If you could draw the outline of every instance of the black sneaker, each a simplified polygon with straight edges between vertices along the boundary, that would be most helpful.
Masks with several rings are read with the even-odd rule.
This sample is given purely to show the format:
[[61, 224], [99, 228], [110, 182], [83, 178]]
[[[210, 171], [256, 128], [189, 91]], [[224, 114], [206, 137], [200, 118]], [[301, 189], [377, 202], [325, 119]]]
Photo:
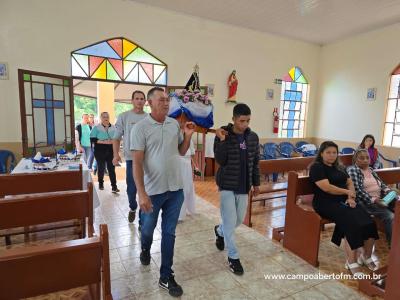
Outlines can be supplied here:
[[216, 245], [217, 249], [221, 250], [220, 251], [224, 250], [224, 237], [220, 236], [218, 233], [217, 229], [219, 226], [220, 225], [216, 225], [214, 228], [214, 230], [216, 237]]
[[104, 190], [104, 184], [103, 183], [99, 183], [99, 190]]
[[170, 279], [164, 279], [160, 278], [159, 281], [159, 287], [164, 288], [162, 289], [168, 290], [169, 294], [173, 297], [180, 297], [183, 293], [182, 287], [178, 284], [176, 282], [173, 275], [172, 275], [168, 278]]
[[243, 275], [244, 271], [242, 266], [240, 262], [240, 259], [232, 259], [228, 257], [228, 261], [230, 269], [234, 274], [239, 275]]
[[120, 191], [117, 187], [113, 187], [112, 189], [112, 193], [119, 193]]
[[149, 265], [151, 260], [150, 250], [146, 250], [142, 249], [140, 256], [140, 260], [143, 266], [144, 265]]
[[129, 223], [133, 223], [135, 219], [136, 214], [136, 210], [130, 210], [128, 215], [128, 219]]

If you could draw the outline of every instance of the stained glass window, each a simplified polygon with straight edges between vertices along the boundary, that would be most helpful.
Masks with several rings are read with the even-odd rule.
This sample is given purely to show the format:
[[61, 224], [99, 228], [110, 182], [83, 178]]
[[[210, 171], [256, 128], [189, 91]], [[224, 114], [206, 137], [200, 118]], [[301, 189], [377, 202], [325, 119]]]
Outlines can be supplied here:
[[390, 86], [388, 100], [387, 105], [385, 125], [383, 143], [385, 146], [389, 146], [400, 147], [400, 64], [392, 73], [390, 81]]
[[279, 114], [279, 137], [288, 138], [300, 138], [304, 137], [304, 132], [306, 115], [306, 111], [308, 99], [309, 86], [308, 82], [299, 67], [293, 67], [282, 79], [281, 98]]
[[81, 49], [71, 52], [72, 77], [87, 78], [112, 81], [167, 86], [167, 65], [159, 59], [135, 43], [121, 37], [119, 37], [97, 43]]
[[68, 77], [25, 70], [19, 70], [19, 83], [22, 91], [20, 100], [21, 102], [21, 118], [24, 156], [28, 156], [38, 151], [45, 153], [54, 152], [54, 148], [58, 148], [62, 147], [71, 148], [73, 139], [73, 131], [71, 112], [73, 111], [71, 105], [71, 82]]

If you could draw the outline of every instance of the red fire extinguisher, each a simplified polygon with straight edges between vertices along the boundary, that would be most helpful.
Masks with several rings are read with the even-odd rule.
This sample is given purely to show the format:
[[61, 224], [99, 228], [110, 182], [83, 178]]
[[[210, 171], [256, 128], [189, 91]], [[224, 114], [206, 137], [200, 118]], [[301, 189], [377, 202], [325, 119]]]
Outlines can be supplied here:
[[274, 108], [273, 115], [273, 133], [278, 133], [279, 125], [279, 117], [277, 109], [279, 108]]

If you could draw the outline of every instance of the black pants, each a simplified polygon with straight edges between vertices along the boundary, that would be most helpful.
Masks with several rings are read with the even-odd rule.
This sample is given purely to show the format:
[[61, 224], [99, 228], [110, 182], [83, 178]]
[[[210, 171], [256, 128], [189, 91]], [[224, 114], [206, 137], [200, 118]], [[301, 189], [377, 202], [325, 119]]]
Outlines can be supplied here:
[[94, 155], [96, 159], [98, 167], [98, 182], [101, 184], [105, 183], [104, 182], [104, 175], [106, 165], [108, 167], [107, 168], [112, 187], [115, 188], [117, 187], [116, 180], [115, 167], [112, 162], [113, 158], [113, 152], [111, 147], [106, 147], [108, 148], [103, 147], [101, 148], [97, 147], [94, 151]]

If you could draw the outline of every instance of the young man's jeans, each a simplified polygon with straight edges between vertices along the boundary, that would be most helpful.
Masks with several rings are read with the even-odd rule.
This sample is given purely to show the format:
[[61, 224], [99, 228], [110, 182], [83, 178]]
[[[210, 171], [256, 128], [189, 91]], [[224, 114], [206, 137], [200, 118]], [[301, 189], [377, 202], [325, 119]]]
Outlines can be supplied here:
[[157, 223], [160, 210], [162, 210], [161, 233], [162, 233], [161, 244], [161, 259], [160, 278], [169, 278], [172, 273], [173, 258], [174, 254], [175, 235], [175, 231], [184, 197], [183, 194], [183, 189], [172, 192], [169, 191], [161, 194], [150, 196], [153, 208], [151, 213], [146, 213], [142, 212], [141, 245], [142, 249], [150, 250], [153, 240], [153, 233]]
[[83, 145], [84, 153], [85, 155], [84, 160], [87, 165], [89, 169], [91, 169], [94, 156], [94, 154], [91, 147], [84, 147]]
[[220, 210], [222, 221], [217, 230], [219, 235], [224, 237], [225, 244], [227, 248], [228, 253], [228, 257], [232, 259], [239, 259], [239, 254], [235, 244], [234, 234], [235, 228], [239, 226], [243, 221], [245, 216], [248, 200], [248, 194], [238, 194], [232, 191], [222, 190], [220, 192]]
[[[136, 199], [137, 189], [134, 181], [132, 160], [126, 160], [126, 177], [127, 193], [129, 202], [129, 206], [132, 211], [136, 211], [138, 204]], [[141, 224], [141, 212], [139, 209], [139, 224]]]

